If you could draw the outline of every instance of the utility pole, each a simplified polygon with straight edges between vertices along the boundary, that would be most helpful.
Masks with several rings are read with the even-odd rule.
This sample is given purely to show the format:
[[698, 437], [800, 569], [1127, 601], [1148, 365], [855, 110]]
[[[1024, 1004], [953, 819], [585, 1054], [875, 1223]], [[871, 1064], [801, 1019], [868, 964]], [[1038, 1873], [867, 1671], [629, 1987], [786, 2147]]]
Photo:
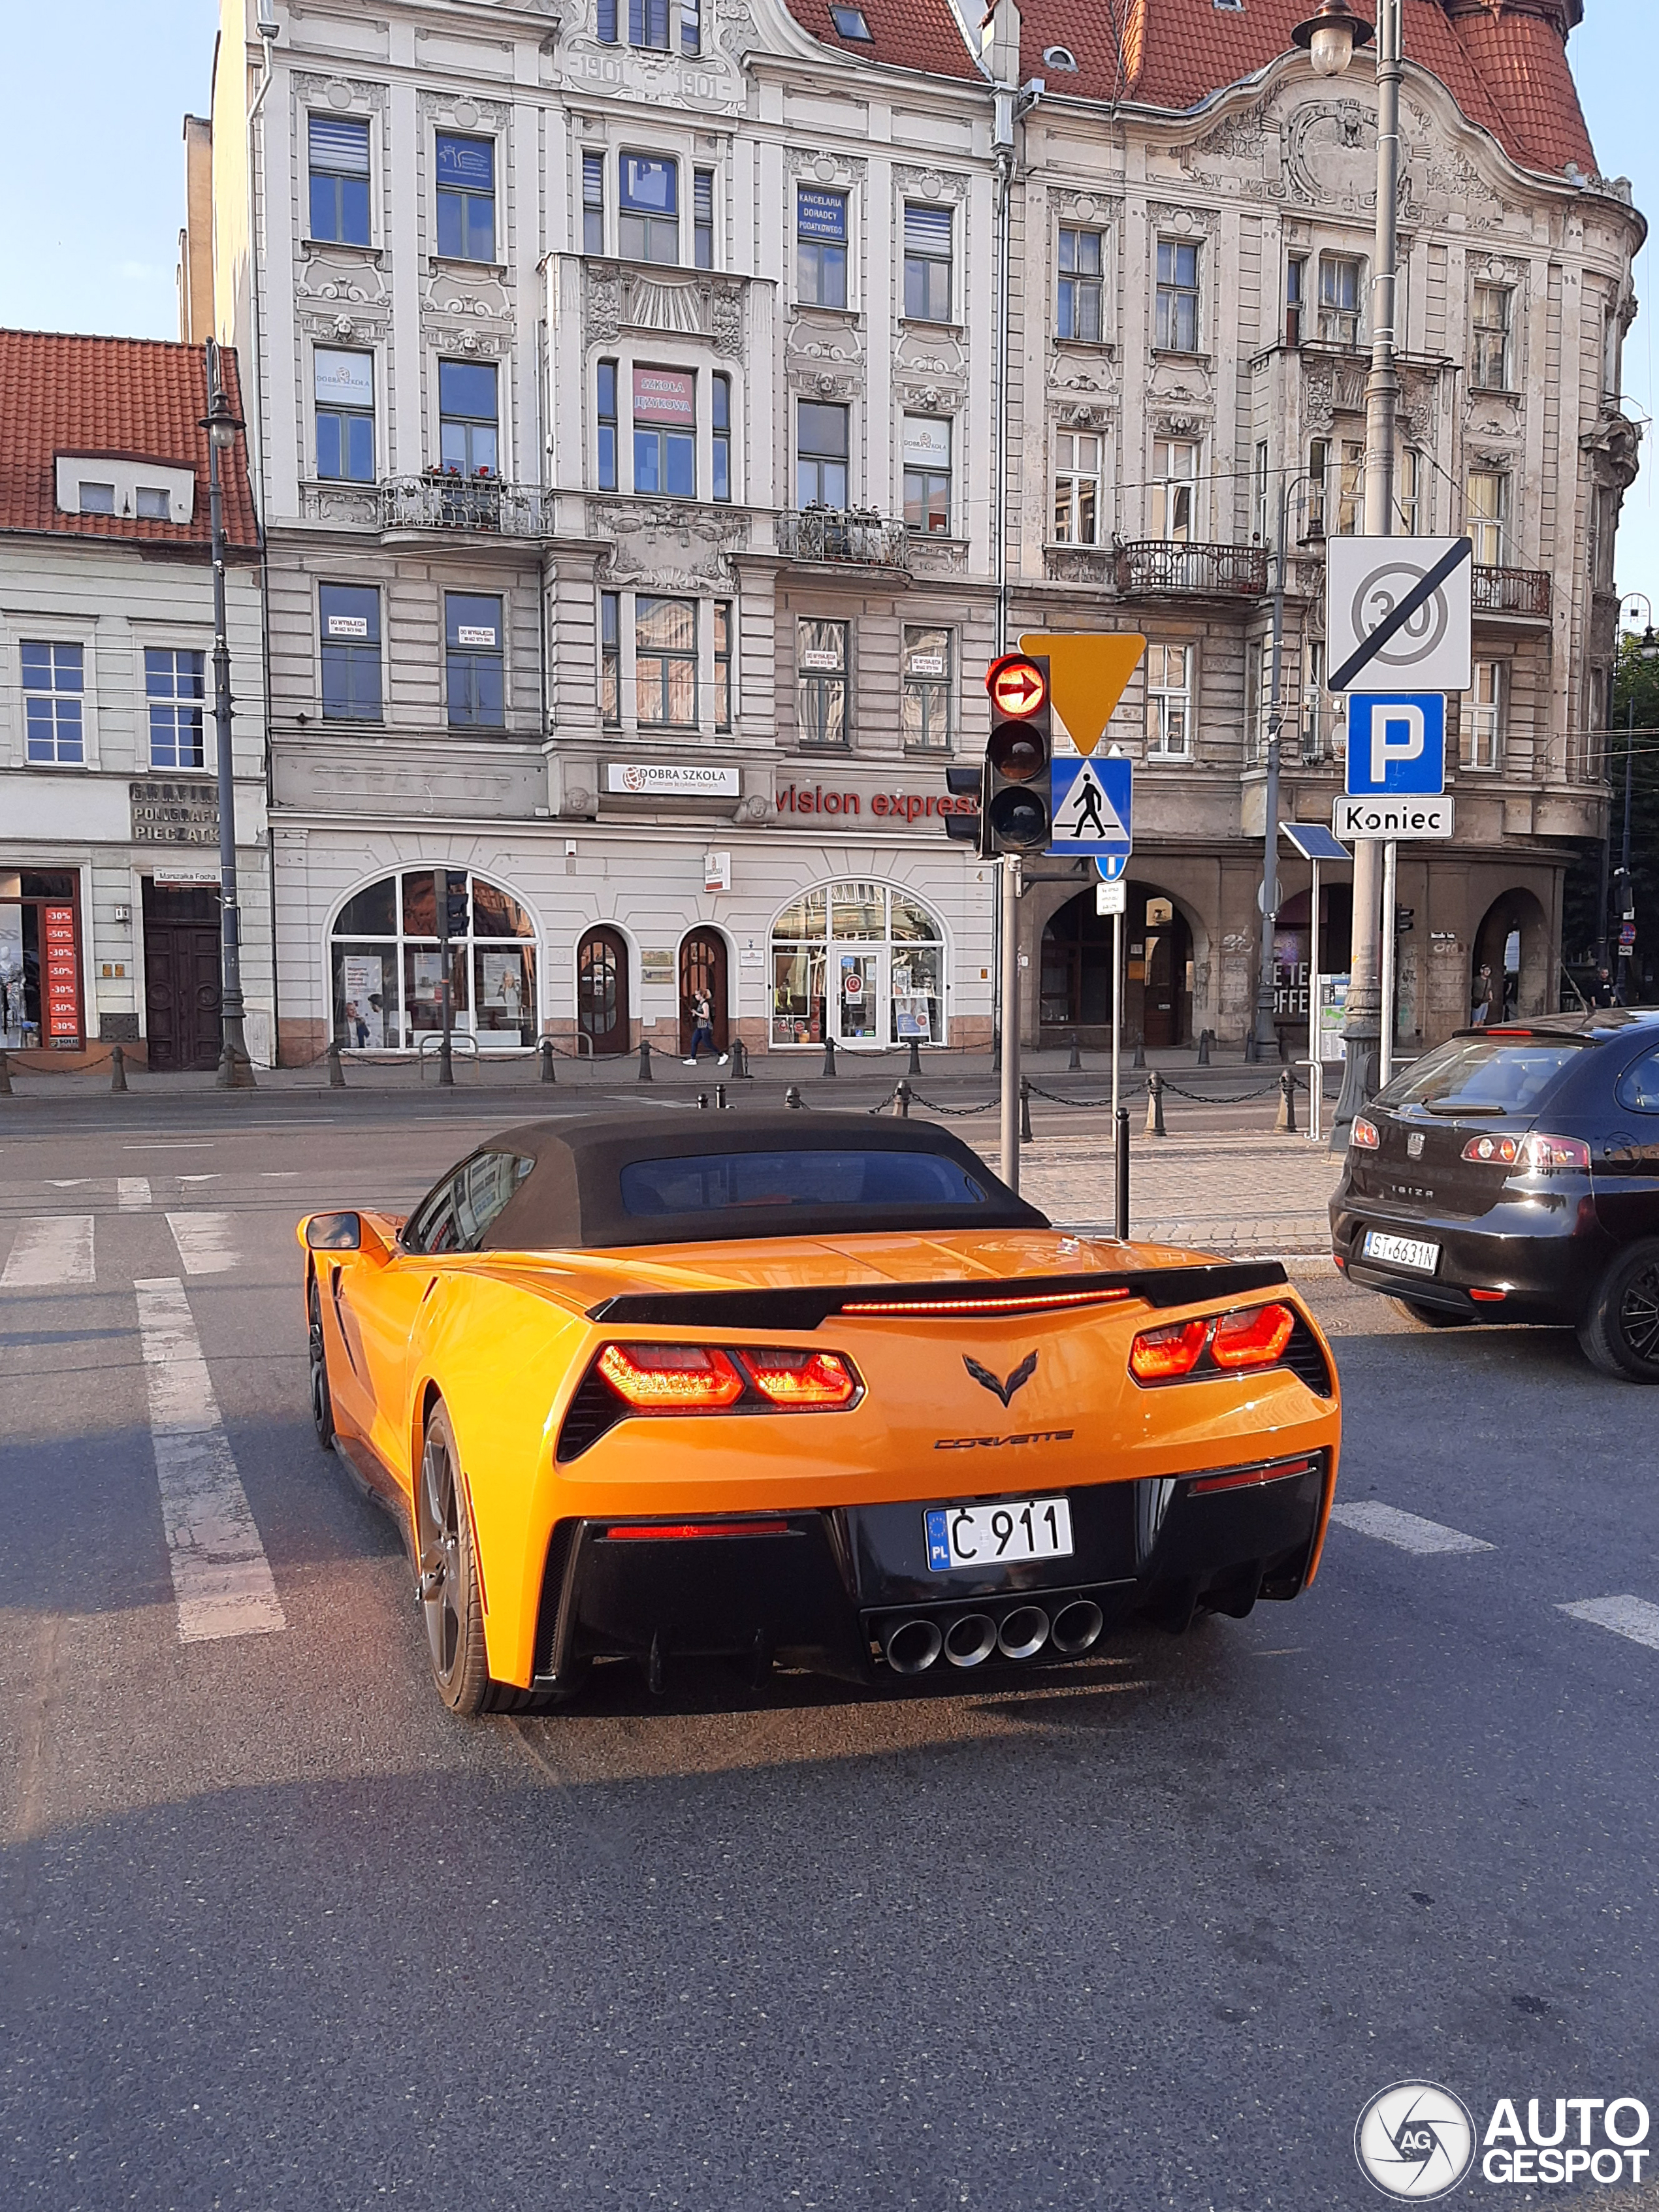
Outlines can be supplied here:
[[210, 516], [214, 608], [214, 706], [220, 871], [222, 1045], [216, 1081], [219, 1088], [255, 1088], [255, 1077], [245, 1039], [235, 838], [235, 793], [233, 748], [233, 707], [227, 621], [226, 563], [221, 455], [230, 449], [245, 426], [235, 415], [220, 380], [218, 346], [210, 339], [205, 349], [210, 410], [199, 424], [208, 432], [210, 476]]

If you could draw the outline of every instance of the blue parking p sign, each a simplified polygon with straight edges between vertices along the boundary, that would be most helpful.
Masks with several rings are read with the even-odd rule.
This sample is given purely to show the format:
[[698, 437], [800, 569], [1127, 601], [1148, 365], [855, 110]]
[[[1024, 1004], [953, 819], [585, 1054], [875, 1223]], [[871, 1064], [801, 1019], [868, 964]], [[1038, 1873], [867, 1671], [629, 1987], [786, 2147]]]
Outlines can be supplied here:
[[1443, 793], [1446, 710], [1443, 693], [1407, 695], [1351, 695], [1348, 702], [1346, 793], [1352, 797], [1436, 796]]

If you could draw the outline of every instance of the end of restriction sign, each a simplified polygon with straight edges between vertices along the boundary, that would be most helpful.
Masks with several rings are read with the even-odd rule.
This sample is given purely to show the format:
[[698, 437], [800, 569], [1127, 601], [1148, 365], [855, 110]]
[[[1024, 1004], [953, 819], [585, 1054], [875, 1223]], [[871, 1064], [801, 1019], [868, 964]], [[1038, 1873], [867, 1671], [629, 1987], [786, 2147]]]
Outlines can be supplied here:
[[1454, 804], [1450, 798], [1375, 798], [1343, 796], [1334, 801], [1333, 830], [1338, 840], [1364, 839], [1389, 841], [1451, 838], [1454, 833]]

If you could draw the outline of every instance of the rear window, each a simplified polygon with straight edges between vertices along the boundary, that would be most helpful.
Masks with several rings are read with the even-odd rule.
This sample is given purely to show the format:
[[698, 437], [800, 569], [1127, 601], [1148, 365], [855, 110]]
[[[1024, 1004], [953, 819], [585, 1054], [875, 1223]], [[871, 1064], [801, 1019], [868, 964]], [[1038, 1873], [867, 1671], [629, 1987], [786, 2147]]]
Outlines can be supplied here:
[[1385, 1109], [1414, 1105], [1448, 1115], [1457, 1112], [1519, 1114], [1529, 1112], [1552, 1081], [1585, 1047], [1577, 1042], [1558, 1038], [1456, 1037], [1425, 1055], [1379, 1094], [1376, 1103]]
[[878, 1151], [815, 1149], [671, 1158], [632, 1162], [621, 1169], [621, 1192], [624, 1210], [633, 1217], [724, 1212], [740, 1208], [790, 1209], [982, 1206], [988, 1197], [984, 1187], [954, 1160], [924, 1153]]

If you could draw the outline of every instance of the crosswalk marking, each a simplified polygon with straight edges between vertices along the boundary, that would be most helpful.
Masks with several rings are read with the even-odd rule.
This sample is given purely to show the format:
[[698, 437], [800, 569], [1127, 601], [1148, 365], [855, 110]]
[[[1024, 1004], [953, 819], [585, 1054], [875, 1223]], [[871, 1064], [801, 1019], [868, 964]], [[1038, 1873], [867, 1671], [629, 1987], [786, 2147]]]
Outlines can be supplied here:
[[168, 1212], [167, 1218], [186, 1274], [201, 1275], [228, 1272], [237, 1265], [238, 1255], [229, 1242], [233, 1217], [228, 1212]]
[[118, 1209], [123, 1212], [146, 1210], [151, 1206], [152, 1197], [149, 1178], [143, 1176], [118, 1178], [117, 1185]]
[[21, 1222], [3, 1271], [0, 1271], [0, 1288], [44, 1288], [94, 1282], [94, 1217], [89, 1214], [66, 1214], [27, 1218]]
[[1496, 1548], [1490, 1543], [1425, 1518], [1373, 1500], [1340, 1504], [1333, 1508], [1331, 1518], [1349, 1528], [1416, 1554], [1482, 1553]]
[[1659, 1651], [1659, 1606], [1632, 1595], [1620, 1595], [1562, 1604], [1557, 1608], [1569, 1616], [1596, 1625], [1649, 1648]]
[[177, 1278], [143, 1279], [135, 1284], [153, 1444], [181, 1641], [204, 1641], [282, 1630], [287, 1626], [262, 1542], [236, 1468], [182, 1282]]

